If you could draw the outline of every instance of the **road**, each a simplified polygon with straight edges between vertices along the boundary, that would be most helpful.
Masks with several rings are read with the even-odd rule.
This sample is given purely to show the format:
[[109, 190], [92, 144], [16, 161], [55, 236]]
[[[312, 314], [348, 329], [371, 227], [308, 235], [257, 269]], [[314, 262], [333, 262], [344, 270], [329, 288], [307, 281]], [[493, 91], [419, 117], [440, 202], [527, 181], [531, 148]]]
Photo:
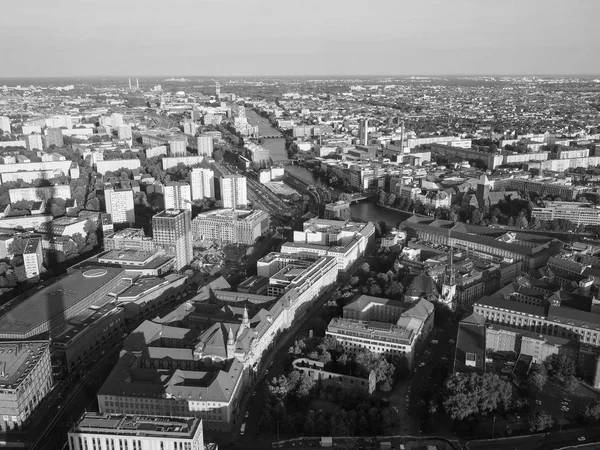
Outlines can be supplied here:
[[[481, 441], [472, 441], [466, 444], [467, 450], [549, 450], [584, 444], [600, 443], [600, 430], [596, 428], [587, 428], [583, 429], [572, 430], [520, 437]], [[585, 441], [581, 442], [577, 441], [579, 437], [586, 437]], [[594, 447], [599, 449], [599, 446]]]

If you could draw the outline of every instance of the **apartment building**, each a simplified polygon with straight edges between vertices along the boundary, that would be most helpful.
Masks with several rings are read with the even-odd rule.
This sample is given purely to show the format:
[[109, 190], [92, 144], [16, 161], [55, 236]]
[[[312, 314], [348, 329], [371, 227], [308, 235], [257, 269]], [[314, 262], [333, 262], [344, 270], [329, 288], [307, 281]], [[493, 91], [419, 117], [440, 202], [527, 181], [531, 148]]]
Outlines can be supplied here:
[[580, 225], [588, 226], [589, 225], [600, 225], [600, 209], [592, 203], [586, 202], [541, 201], [536, 205], [531, 204], [531, 215], [539, 220], [550, 221], [561, 219]]
[[24, 266], [27, 279], [34, 279], [39, 278], [42, 268], [43, 261], [42, 246], [42, 239], [38, 237], [34, 238], [29, 238], [26, 243], [23, 253]]
[[192, 197], [190, 185], [186, 183], [174, 182], [169, 182], [164, 185], [164, 199], [165, 209], [185, 209], [191, 211], [191, 203]]
[[249, 245], [254, 245], [256, 239], [264, 234], [269, 229], [269, 216], [267, 212], [259, 210], [251, 211], [241, 211], [222, 209], [200, 213], [192, 222], [192, 234], [194, 239], [207, 240], [211, 240], [220, 244], [233, 243], [237, 243]]
[[195, 200], [207, 198], [215, 198], [214, 185], [215, 180], [214, 176], [214, 172], [212, 169], [198, 168], [193, 168], [190, 173], [191, 195], [192, 200]]
[[198, 155], [211, 157], [213, 153], [214, 149], [214, 141], [213, 137], [201, 135], [197, 137], [197, 145]]
[[114, 223], [135, 223], [135, 218], [133, 194], [133, 189], [120, 189], [108, 188], [104, 190], [105, 200], [106, 212], [111, 215], [112, 221]]
[[71, 198], [71, 189], [70, 185], [55, 185], [53, 186], [34, 187], [26, 188], [17, 188], [9, 189], [10, 202], [13, 203], [20, 201], [47, 201], [53, 198], [59, 198], [67, 200]]
[[166, 253], [175, 256], [175, 270], [179, 270], [189, 264], [193, 259], [191, 220], [191, 212], [186, 209], [170, 209], [156, 214], [152, 219], [152, 227], [154, 244], [156, 249], [160, 249]]
[[244, 207], [248, 205], [246, 179], [243, 175], [224, 175], [219, 179], [220, 187], [220, 197], [224, 208], [229, 208]]

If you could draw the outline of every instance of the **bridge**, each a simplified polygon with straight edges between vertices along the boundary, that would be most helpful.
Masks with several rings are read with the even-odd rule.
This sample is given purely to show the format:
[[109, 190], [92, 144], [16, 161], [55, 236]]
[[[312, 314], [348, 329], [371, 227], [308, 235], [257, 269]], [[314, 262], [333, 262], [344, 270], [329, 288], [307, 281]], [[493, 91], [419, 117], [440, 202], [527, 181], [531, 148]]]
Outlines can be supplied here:
[[285, 137], [281, 134], [271, 135], [263, 135], [259, 134], [258, 136], [259, 140], [260, 138], [265, 139], [272, 139], [281, 138]]

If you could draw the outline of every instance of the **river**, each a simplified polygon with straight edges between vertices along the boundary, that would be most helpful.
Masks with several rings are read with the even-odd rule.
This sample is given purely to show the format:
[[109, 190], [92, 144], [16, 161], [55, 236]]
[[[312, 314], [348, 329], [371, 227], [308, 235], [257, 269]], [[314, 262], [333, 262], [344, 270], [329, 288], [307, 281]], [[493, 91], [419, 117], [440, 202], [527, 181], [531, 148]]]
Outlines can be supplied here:
[[[364, 221], [383, 221], [390, 227], [397, 227], [400, 222], [407, 219], [411, 214], [399, 211], [393, 211], [371, 202], [352, 203], [351, 210], [352, 219]], [[329, 190], [334, 198], [345, 192], [337, 187], [330, 189], [328, 185], [320, 179], [319, 175], [311, 171], [304, 167], [296, 165], [286, 165], [285, 170], [308, 185], [314, 185], [321, 186], [324, 190]], [[272, 126], [269, 120], [261, 116], [252, 109], [246, 108], [246, 115], [248, 122], [253, 125], [258, 125], [259, 129], [259, 135], [271, 135], [282, 134]], [[262, 145], [269, 149], [271, 158], [276, 161], [289, 160], [285, 146], [285, 140], [283, 137], [274, 139], [264, 139]]]

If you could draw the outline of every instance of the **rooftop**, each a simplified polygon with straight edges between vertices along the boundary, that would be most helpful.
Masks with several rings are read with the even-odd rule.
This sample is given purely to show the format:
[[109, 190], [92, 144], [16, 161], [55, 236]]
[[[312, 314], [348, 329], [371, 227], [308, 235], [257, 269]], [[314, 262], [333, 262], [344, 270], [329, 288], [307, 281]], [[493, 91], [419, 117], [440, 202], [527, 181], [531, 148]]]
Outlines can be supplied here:
[[127, 435], [149, 437], [192, 438], [200, 425], [201, 419], [189, 417], [155, 416], [134, 416], [111, 414], [106, 414], [91, 412], [86, 412], [73, 427], [71, 432], [92, 433], [96, 434]]
[[15, 388], [22, 382], [25, 375], [33, 369], [43, 354], [49, 347], [49, 341], [18, 341], [14, 342], [0, 342], [0, 389], [10, 388], [11, 389]]

